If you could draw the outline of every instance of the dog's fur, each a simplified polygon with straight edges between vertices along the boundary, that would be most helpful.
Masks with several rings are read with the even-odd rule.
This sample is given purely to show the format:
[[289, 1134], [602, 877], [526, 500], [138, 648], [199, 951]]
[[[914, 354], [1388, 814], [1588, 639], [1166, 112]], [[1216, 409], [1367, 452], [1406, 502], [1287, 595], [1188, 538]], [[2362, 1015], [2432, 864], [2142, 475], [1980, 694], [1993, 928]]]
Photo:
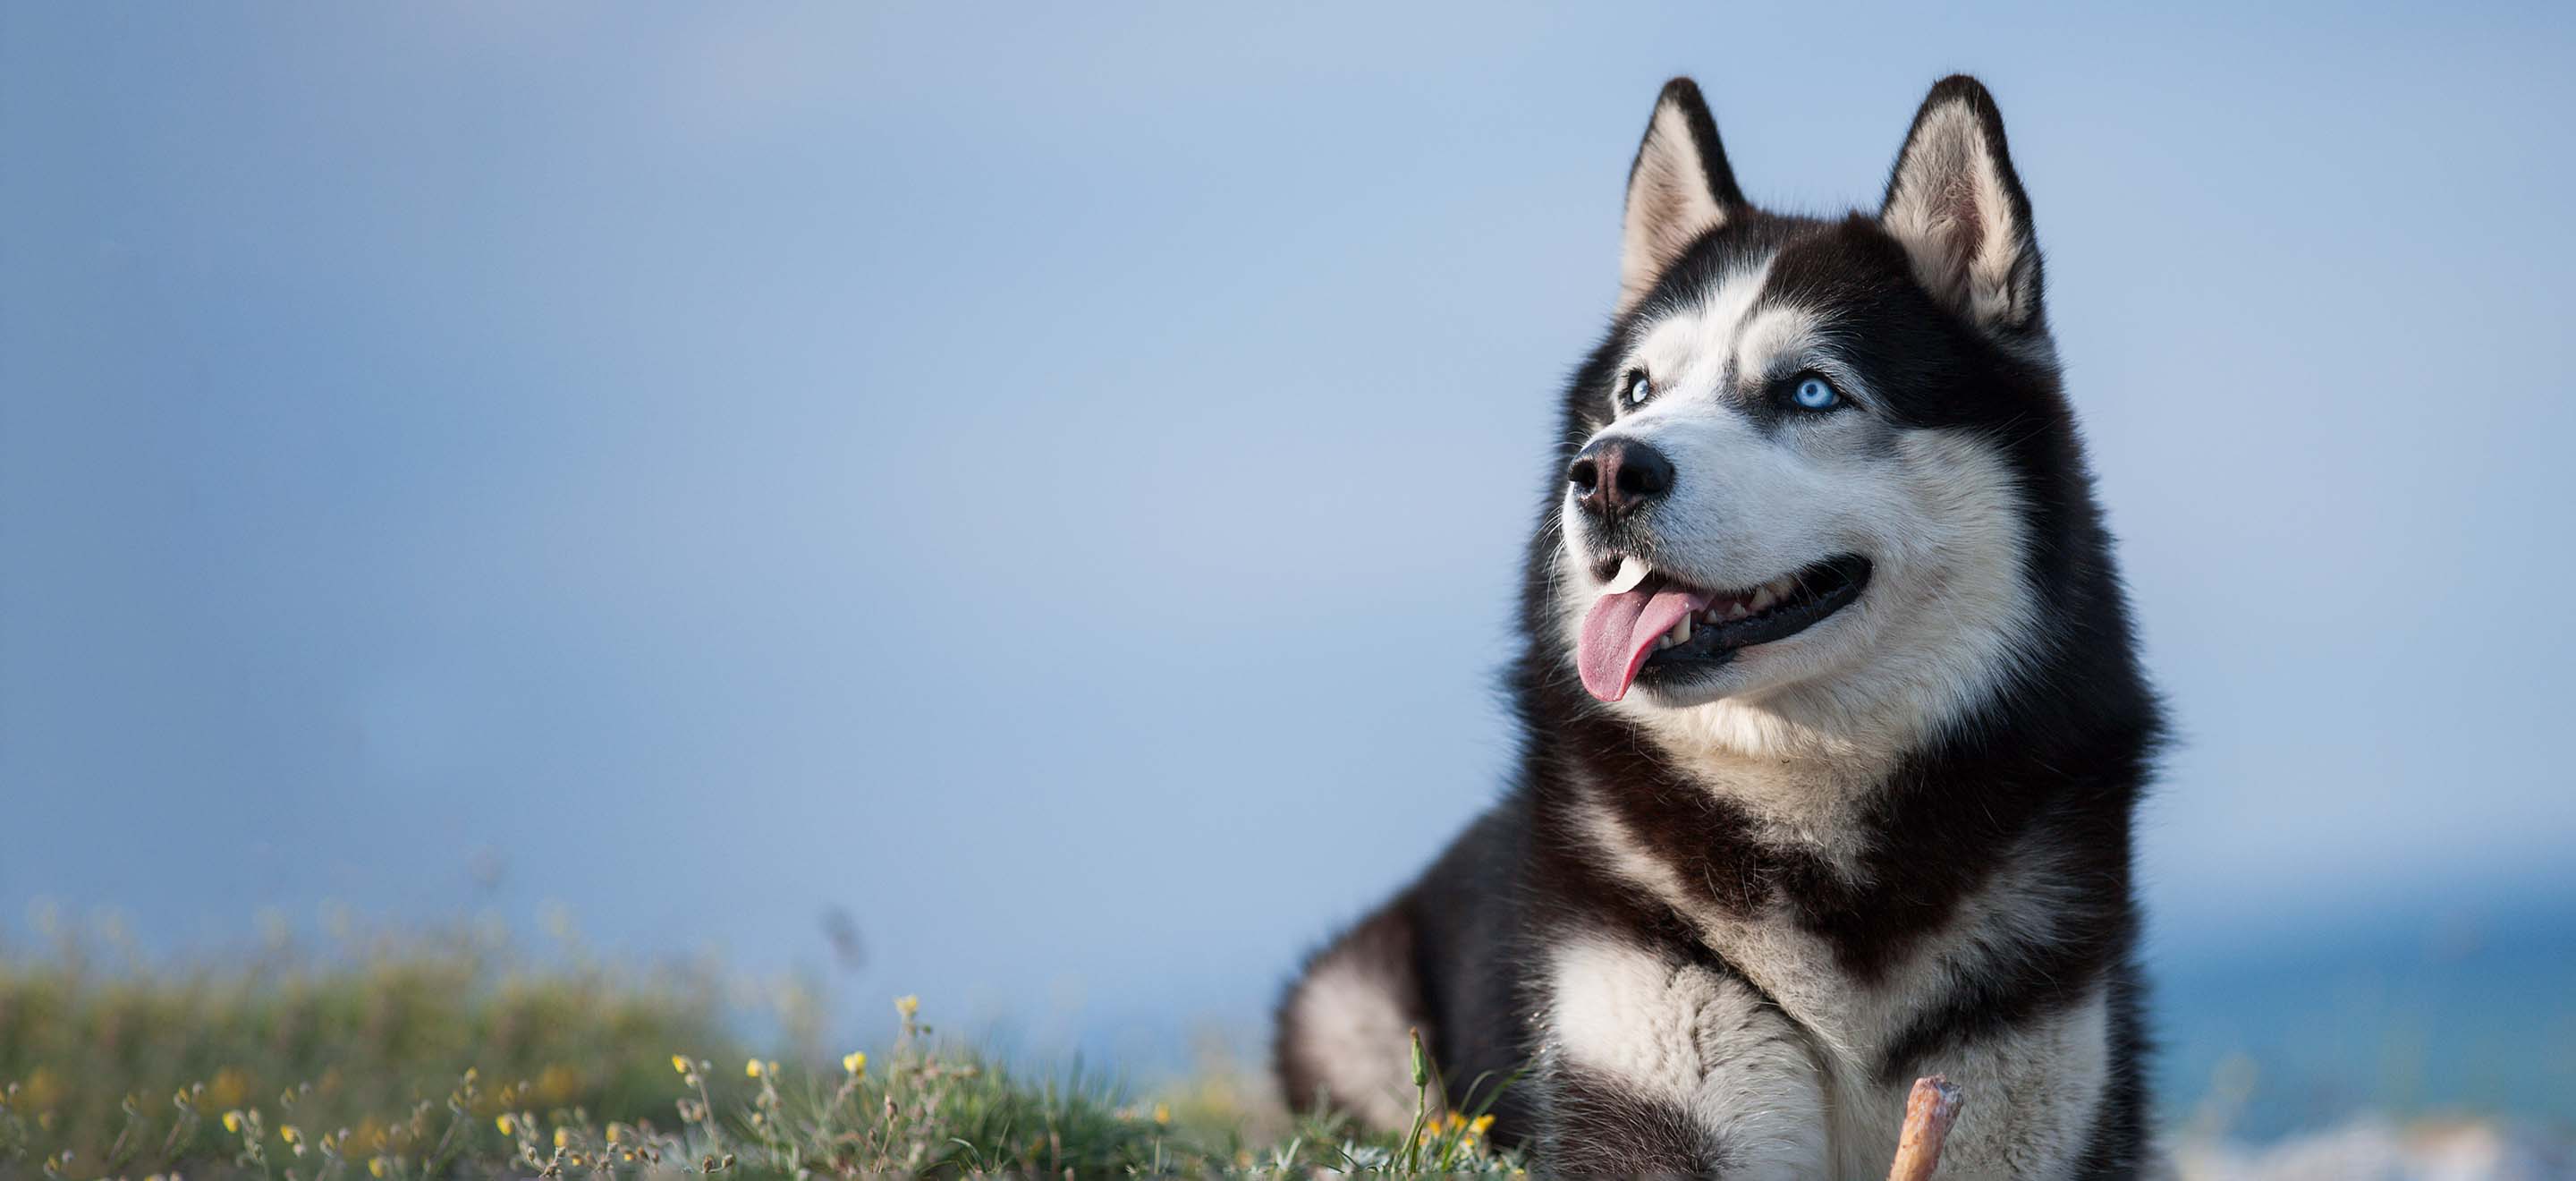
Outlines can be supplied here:
[[[1950, 1177], [2130, 1176], [2147, 1163], [2130, 819], [2161, 735], [2043, 313], [2040, 254], [1995, 103], [1973, 78], [1934, 86], [1913, 122], [1878, 212], [1823, 220], [1758, 211], [1740, 192], [1696, 86], [1677, 78], [1660, 95], [1629, 178], [1616, 320], [1568, 388], [1548, 494], [1527, 554], [1520, 617], [1526, 643], [1509, 675], [1524, 745], [1516, 784], [1413, 885], [1312, 958], [1279, 1009], [1276, 1066], [1292, 1102], [1333, 1104], [1376, 1126], [1401, 1128], [1414, 1107], [1404, 1031], [1420, 1027], [1451, 1103], [1527, 1065], [1498, 1106], [1497, 1138], [1529, 1144], [1549, 1171], [1836, 1178], [1882, 1175], [1893, 1154], [1909, 1081], [1940, 1071], [1969, 1095], [1943, 1161]], [[1574, 654], [1583, 616], [1625, 554], [1694, 587], [1749, 587], [1841, 552], [1869, 560], [1858, 598], [1801, 632], [1713, 658], [1648, 664], [1633, 693], [1605, 704], [1577, 683]], [[1603, 520], [1567, 481], [1569, 465], [1601, 440], [1641, 442], [1672, 458], [1670, 492], [1633, 517]], [[1781, 401], [1782, 382], [1821, 374], [1849, 404], [1814, 414]]]

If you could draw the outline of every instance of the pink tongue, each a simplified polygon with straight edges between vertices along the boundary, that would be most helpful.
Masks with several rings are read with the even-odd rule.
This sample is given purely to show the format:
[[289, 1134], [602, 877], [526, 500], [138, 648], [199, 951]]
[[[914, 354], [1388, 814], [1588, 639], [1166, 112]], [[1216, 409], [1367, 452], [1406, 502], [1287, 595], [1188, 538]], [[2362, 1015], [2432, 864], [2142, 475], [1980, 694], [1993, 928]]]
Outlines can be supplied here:
[[1583, 620], [1577, 655], [1578, 668], [1585, 688], [1600, 701], [1616, 701], [1623, 697], [1652, 648], [1654, 641], [1687, 615], [1704, 609], [1715, 599], [1712, 593], [1684, 590], [1666, 584], [1650, 592], [1641, 588], [1618, 594], [1606, 594], [1597, 599]]

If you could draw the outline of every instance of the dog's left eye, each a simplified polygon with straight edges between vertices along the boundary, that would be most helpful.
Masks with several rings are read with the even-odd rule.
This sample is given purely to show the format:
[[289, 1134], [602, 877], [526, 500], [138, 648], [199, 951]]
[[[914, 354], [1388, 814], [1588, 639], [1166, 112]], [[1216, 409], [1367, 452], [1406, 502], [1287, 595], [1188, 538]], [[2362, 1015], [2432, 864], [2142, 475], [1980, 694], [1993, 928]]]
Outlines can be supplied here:
[[1804, 409], [1818, 411], [1832, 409], [1841, 403], [1841, 395], [1830, 382], [1819, 376], [1811, 374], [1799, 378], [1791, 390], [1791, 400], [1798, 406]]
[[1626, 385], [1626, 395], [1628, 403], [1632, 405], [1642, 404], [1652, 393], [1651, 383], [1647, 376], [1641, 372], [1631, 372]]

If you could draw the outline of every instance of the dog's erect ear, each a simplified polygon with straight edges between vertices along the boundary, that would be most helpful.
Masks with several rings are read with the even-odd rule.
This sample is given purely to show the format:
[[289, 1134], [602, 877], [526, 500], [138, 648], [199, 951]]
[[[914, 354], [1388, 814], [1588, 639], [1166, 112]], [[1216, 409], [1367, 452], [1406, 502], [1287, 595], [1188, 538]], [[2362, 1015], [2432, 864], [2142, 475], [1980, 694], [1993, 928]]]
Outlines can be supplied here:
[[1907, 249], [1916, 279], [1939, 300], [1990, 333], [2015, 334], [2039, 327], [2041, 320], [2041, 262], [2033, 233], [2029, 203], [2011, 163], [1999, 111], [1987, 90], [1973, 78], [1956, 74], [1935, 84], [1920, 109], [1891, 175], [1880, 216], [1882, 226]]
[[1653, 287], [1662, 274], [1699, 237], [1747, 207], [1727, 161], [1713, 121], [1696, 85], [1688, 78], [1674, 78], [1661, 91], [1629, 176], [1622, 234], [1620, 313], [1632, 309]]

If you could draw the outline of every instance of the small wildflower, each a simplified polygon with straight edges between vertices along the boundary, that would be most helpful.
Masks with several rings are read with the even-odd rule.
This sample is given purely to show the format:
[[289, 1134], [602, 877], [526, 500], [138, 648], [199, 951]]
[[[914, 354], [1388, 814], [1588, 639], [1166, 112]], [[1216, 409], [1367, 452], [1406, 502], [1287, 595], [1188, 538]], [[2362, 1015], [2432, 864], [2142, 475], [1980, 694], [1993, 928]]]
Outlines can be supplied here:
[[300, 1130], [295, 1125], [281, 1125], [279, 1129], [280, 1138], [286, 1143], [291, 1144], [297, 1143], [301, 1138]]
[[511, 1116], [504, 1114], [496, 1118], [495, 1124], [499, 1132], [504, 1135], [512, 1135], [514, 1128], [514, 1121]]
[[763, 1064], [759, 1059], [751, 1059], [745, 1063], [745, 1076], [756, 1079], [762, 1076]]
[[895, 999], [894, 1004], [899, 1014], [906, 1022], [910, 1022], [917, 1014], [920, 1002], [918, 996], [912, 993]]
[[369, 1173], [374, 1177], [381, 1178], [387, 1175], [387, 1162], [385, 1157], [379, 1155], [370, 1159], [368, 1166]]
[[1484, 1136], [1495, 1120], [1494, 1114], [1484, 1114], [1476, 1117], [1468, 1124], [1467, 1133], [1470, 1138], [1479, 1138]]
[[559, 1150], [567, 1147], [569, 1139], [569, 1129], [559, 1126], [554, 1131], [552, 1138], [553, 1146]]
[[841, 1058], [846, 1073], [855, 1078], [864, 1076], [867, 1064], [867, 1055], [862, 1051], [855, 1051]]
[[1157, 1103], [1154, 1107], [1152, 1113], [1153, 1122], [1159, 1125], [1169, 1125], [1171, 1118], [1171, 1113], [1167, 1104]]
[[675, 1054], [670, 1059], [675, 1072], [684, 1075], [690, 1072], [690, 1063], [686, 1056]]
[[241, 1130], [242, 1124], [241, 1113], [237, 1110], [232, 1110], [224, 1113], [222, 1117], [222, 1123], [226, 1131], [230, 1133], [237, 1133]]

